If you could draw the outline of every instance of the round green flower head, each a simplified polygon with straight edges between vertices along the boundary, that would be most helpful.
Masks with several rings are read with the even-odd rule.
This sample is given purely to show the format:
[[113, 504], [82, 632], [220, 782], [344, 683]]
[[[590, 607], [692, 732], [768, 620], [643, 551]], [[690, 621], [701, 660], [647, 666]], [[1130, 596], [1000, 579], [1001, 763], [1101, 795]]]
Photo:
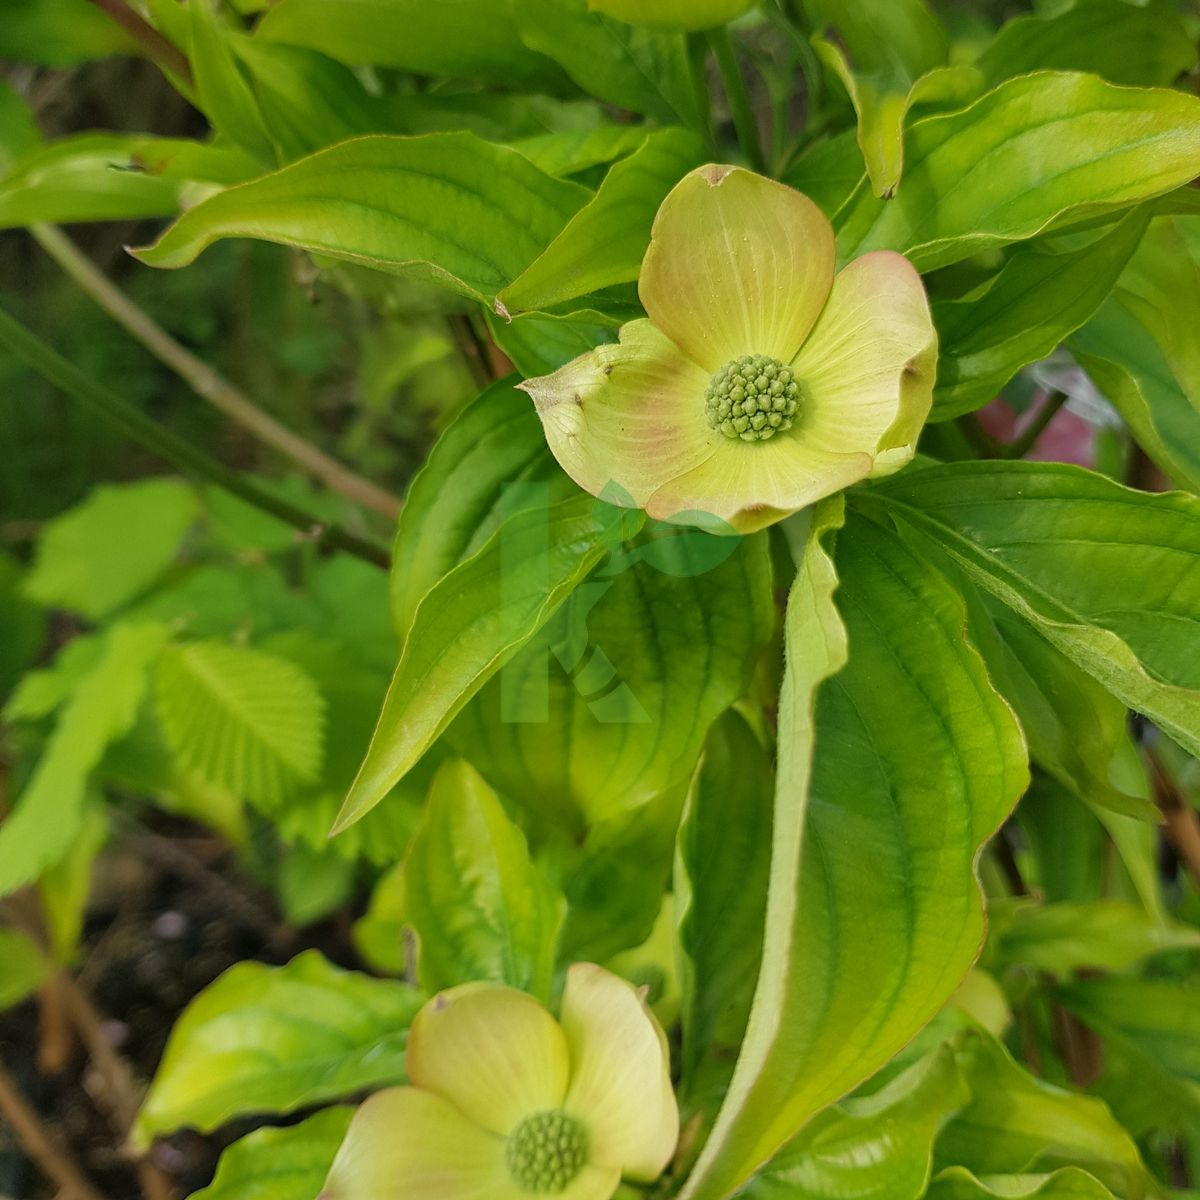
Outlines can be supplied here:
[[589, 963], [570, 967], [558, 1022], [529, 994], [495, 984], [467, 984], [438, 994], [418, 1013], [409, 1032], [406, 1055], [410, 1086], [385, 1089], [367, 1100], [354, 1116], [318, 1200], [611, 1200], [622, 1178], [649, 1183], [661, 1174], [675, 1150], [679, 1131], [678, 1111], [670, 1080], [666, 1038], [639, 993], [620, 977]]
[[755, 0], [588, 0], [588, 8], [630, 23], [684, 32], [700, 31], [717, 27], [737, 18], [754, 6]]
[[884, 251], [866, 253], [836, 272], [833, 228], [815, 204], [800, 192], [741, 168], [711, 164], [687, 175], [662, 202], [639, 278], [639, 295], [648, 317], [623, 326], [618, 343], [599, 346], [552, 374], [520, 385], [533, 397], [551, 450], [569, 476], [595, 496], [613, 484], [653, 518], [691, 520], [696, 513], [718, 518], [738, 532], [752, 532], [865, 478], [893, 473], [913, 458], [917, 437], [931, 408], [936, 359], [936, 336], [920, 275], [902, 255]]

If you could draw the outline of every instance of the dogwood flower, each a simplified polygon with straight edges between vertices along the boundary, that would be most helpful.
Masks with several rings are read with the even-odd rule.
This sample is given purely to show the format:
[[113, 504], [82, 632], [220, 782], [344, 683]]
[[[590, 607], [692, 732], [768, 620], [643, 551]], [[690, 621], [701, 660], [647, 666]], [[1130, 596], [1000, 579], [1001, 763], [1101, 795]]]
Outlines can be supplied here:
[[664, 1034], [637, 991], [619, 977], [591, 963], [569, 968], [559, 1022], [528, 994], [495, 984], [466, 984], [438, 994], [422, 1008], [410, 1030], [406, 1052], [410, 1086], [385, 1089], [367, 1100], [355, 1114], [318, 1200], [526, 1200], [539, 1196], [570, 1200], [611, 1200], [623, 1177], [644, 1183], [658, 1178], [675, 1150], [679, 1129], [678, 1111], [669, 1076], [669, 1055]]
[[901, 254], [884, 251], [866, 253], [835, 272], [835, 244], [831, 224], [812, 201], [792, 188], [737, 167], [710, 164], [687, 175], [667, 196], [657, 214], [639, 278], [639, 297], [648, 316], [623, 326], [617, 343], [599, 346], [556, 371], [520, 385], [533, 397], [549, 446], [562, 467], [585, 491], [624, 494], [653, 518], [697, 523], [696, 513], [709, 514], [741, 533], [755, 531], [862, 479], [892, 473], [909, 461], [931, 406], [937, 337], [919, 274]]
[[588, 8], [630, 23], [685, 32], [699, 31], [714, 28], [733, 20], [753, 7], [755, 0], [588, 0]]

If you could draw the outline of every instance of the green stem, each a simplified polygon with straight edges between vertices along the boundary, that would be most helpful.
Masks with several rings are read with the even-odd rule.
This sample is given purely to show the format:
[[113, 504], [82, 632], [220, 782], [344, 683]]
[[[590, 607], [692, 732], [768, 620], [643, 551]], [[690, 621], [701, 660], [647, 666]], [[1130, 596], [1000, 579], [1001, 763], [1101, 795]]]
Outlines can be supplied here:
[[28, 232], [62, 269], [114, 320], [182, 379], [198, 395], [264, 443], [285, 456], [328, 487], [394, 521], [402, 506], [399, 498], [358, 475], [273, 418], [215, 370], [179, 343], [137, 306], [55, 226], [32, 225]]
[[1018, 438], [1003, 449], [1002, 457], [1012, 459], [1020, 459], [1032, 449], [1042, 434], [1069, 398], [1063, 391], [1055, 391], [1045, 400], [1031, 423]]
[[240, 498], [298, 530], [316, 545], [346, 552], [386, 569], [390, 561], [386, 548], [326, 522], [276, 496], [192, 446], [189, 442], [157, 424], [117, 393], [90, 378], [0, 308], [0, 345], [9, 349], [18, 360], [134, 440], [185, 471], [208, 479]]
[[979, 458], [988, 458], [1001, 457], [1002, 446], [982, 428], [975, 413], [968, 413], [956, 418], [955, 423], [966, 441]]
[[751, 166], [756, 172], [765, 173], [766, 167], [755, 118], [734, 49], [725, 28], [721, 27], [708, 32], [708, 39], [719, 69], [729, 103], [740, 146]]

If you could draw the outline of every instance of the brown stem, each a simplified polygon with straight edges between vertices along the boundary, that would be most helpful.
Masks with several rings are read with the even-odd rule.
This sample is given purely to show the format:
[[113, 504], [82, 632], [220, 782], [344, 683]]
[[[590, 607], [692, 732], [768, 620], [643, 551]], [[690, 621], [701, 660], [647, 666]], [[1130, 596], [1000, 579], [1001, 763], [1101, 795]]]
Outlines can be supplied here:
[[194, 84], [189, 62], [183, 53], [123, 0], [90, 0], [128, 33], [141, 47], [148, 57], [162, 68], [177, 76], [190, 87]]
[[1181, 861], [1196, 887], [1200, 889], [1200, 819], [1171, 777], [1160, 757], [1153, 747], [1148, 746], [1143, 749], [1149, 768], [1156, 802], [1163, 815], [1166, 831]]
[[176, 373], [196, 394], [268, 446], [280, 452], [326, 486], [360, 504], [394, 520], [403, 504], [398, 497], [355, 473], [266, 413], [228, 380], [178, 342], [124, 294], [74, 243], [53, 225], [33, 225], [29, 231], [47, 253], [89, 295], [92, 300], [166, 366]]
[[52, 1133], [20, 1092], [13, 1077], [0, 1064], [0, 1113], [14, 1132], [28, 1156], [57, 1187], [63, 1197], [73, 1200], [105, 1200], [101, 1192], [87, 1179], [66, 1148]]
[[52, 978], [43, 985], [38, 994], [39, 1027], [38, 1066], [39, 1072], [45, 1075], [58, 1075], [65, 1071], [70, 1062], [75, 1049], [74, 1032], [65, 1010], [61, 988], [56, 977]]
[[[106, 1107], [123, 1141], [128, 1138], [140, 1107], [141, 1095], [131, 1069], [110, 1043], [104, 1032], [102, 1019], [87, 994], [65, 970], [59, 969], [52, 980], [59, 990], [65, 1012], [79, 1035], [104, 1086]], [[9, 897], [4, 903], [5, 910], [12, 915], [13, 923], [24, 930], [42, 950], [48, 961], [53, 962], [46, 935], [44, 915], [35, 895], [27, 890]], [[146, 1200], [173, 1200], [175, 1193], [170, 1178], [148, 1156], [140, 1156], [133, 1161]]]

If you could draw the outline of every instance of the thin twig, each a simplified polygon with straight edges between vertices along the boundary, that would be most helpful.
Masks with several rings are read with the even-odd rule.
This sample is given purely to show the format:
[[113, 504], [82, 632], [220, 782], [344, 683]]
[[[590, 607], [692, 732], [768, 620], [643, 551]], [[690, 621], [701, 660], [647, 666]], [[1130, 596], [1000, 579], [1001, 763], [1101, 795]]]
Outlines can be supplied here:
[[1151, 746], [1144, 746], [1143, 751], [1149, 767], [1155, 800], [1163, 816], [1167, 835], [1196, 887], [1200, 889], [1200, 819], [1171, 777], [1157, 751]]
[[486, 353], [482, 348], [477, 332], [466, 314], [452, 314], [447, 319], [451, 334], [477, 388], [482, 389], [490, 385], [494, 380]]
[[252, 435], [285, 456], [329, 488], [393, 520], [403, 504], [399, 498], [346, 467], [269, 415], [221, 374], [174, 339], [122, 291], [57, 227], [38, 223], [29, 230], [37, 242], [88, 295], [104, 311], [159, 360], [179, 376], [197, 394]]
[[21, 1093], [13, 1077], [0, 1064], [0, 1114], [13, 1130], [28, 1156], [57, 1187], [64, 1200], [104, 1200], [102, 1193], [89, 1181], [68, 1150], [46, 1125]]
[[163, 69], [176, 75], [190, 88], [194, 82], [189, 62], [184, 54], [172, 43], [123, 0], [89, 0], [120, 26], [138, 43], [149, 58]]
[[333, 550], [343, 550], [386, 570], [391, 560], [386, 547], [352, 534], [336, 524], [326, 523], [225, 466], [153, 420], [113, 390], [93, 380], [4, 311], [0, 309], [0, 344], [8, 348], [16, 358], [125, 434], [182, 470], [207, 478], [252, 505], [259, 508], [299, 531], [306, 540]]
[[752, 168], [759, 173], [765, 173], [766, 167], [755, 118], [738, 61], [727, 31], [723, 26], [709, 31], [708, 38], [723, 81], [739, 143]]
[[1026, 429], [1013, 441], [1003, 448], [1002, 457], [1010, 459], [1020, 459], [1033, 448], [1043, 433], [1068, 399], [1067, 393], [1060, 391], [1054, 391], [1047, 397]]
[[[55, 971], [53, 981], [59, 990], [65, 1011], [86, 1049], [92, 1064], [104, 1085], [104, 1097], [112, 1122], [124, 1143], [129, 1137], [141, 1103], [141, 1093], [131, 1069], [105, 1036], [102, 1019], [89, 996], [70, 974], [56, 963], [50, 948], [44, 911], [35, 893], [26, 888], [0, 902], [9, 920], [31, 938], [47, 962]], [[132, 1159], [146, 1200], [173, 1200], [175, 1193], [170, 1177], [146, 1155], [138, 1155]]]

